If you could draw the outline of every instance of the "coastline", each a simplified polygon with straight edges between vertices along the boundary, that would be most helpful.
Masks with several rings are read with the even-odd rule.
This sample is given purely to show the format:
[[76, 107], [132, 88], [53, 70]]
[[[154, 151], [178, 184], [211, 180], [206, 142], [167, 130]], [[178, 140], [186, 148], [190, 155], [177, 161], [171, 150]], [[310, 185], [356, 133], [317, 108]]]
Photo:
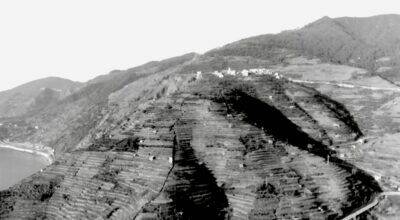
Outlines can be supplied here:
[[35, 145], [30, 143], [13, 143], [0, 141], [0, 148], [4, 148], [13, 150], [18, 151], [34, 154], [44, 157], [49, 163], [50, 164], [54, 162], [54, 151], [52, 148], [39, 145]]

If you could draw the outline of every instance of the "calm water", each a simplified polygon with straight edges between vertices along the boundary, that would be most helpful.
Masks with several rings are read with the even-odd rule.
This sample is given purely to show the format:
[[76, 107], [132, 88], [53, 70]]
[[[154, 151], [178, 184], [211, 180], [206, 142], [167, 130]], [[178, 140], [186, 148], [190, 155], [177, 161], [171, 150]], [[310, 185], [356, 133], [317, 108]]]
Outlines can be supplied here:
[[0, 148], [0, 190], [6, 189], [14, 184], [27, 177], [39, 171], [48, 165], [48, 163], [44, 157], [24, 152], [17, 151], [9, 149]]

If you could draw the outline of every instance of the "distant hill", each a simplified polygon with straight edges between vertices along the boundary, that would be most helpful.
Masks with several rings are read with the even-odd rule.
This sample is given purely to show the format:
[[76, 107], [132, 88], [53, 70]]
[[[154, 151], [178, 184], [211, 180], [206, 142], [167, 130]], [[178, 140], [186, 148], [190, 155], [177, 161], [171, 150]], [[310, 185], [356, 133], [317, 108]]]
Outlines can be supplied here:
[[[249, 38], [241, 40], [211, 51], [206, 54], [210, 55], [233, 56], [250, 56], [255, 58], [272, 60], [278, 63], [283, 61], [285, 57], [296, 55], [306, 55], [319, 58], [325, 61], [343, 64], [348, 64], [360, 67], [365, 68], [371, 71], [376, 71], [382, 76], [396, 82], [400, 82], [400, 78], [397, 74], [400, 64], [400, 15], [380, 15], [366, 18], [353, 18], [349, 17], [335, 18], [324, 17], [300, 29], [291, 31], [287, 31], [274, 35], [269, 34]], [[381, 66], [387, 66], [382, 71], [378, 71]]]
[[22, 115], [35, 110], [41, 109], [45, 107], [49, 104], [56, 101], [61, 99], [71, 94], [79, 89], [83, 84], [79, 82], [75, 82], [70, 80], [56, 77], [49, 77], [30, 82], [19, 86], [9, 90], [0, 92], [0, 118], [9, 117], [13, 117]]

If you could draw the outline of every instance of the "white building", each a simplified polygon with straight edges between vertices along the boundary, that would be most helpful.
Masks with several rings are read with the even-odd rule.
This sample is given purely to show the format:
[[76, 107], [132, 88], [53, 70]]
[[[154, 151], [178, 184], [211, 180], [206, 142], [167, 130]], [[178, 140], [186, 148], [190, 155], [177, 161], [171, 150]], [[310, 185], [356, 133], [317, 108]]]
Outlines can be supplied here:
[[224, 77], [222, 73], [217, 71], [214, 71], [212, 74], [220, 78], [223, 78]]
[[364, 144], [367, 143], [367, 140], [362, 138], [361, 138], [356, 141], [360, 144]]
[[280, 79], [281, 77], [279, 73], [274, 73], [274, 77], [277, 79]]
[[203, 72], [199, 71], [196, 73], [196, 80], [198, 80], [202, 79], [202, 73]]
[[249, 71], [245, 69], [241, 71], [242, 76], [247, 77], [249, 75]]
[[379, 174], [375, 174], [373, 175], [375, 179], [375, 180], [379, 182], [380, 180], [381, 182], [382, 176]]
[[229, 75], [234, 75], [232, 76], [236, 75], [236, 71], [231, 69], [232, 68], [228, 68], [228, 70], [226, 70], [226, 74]]

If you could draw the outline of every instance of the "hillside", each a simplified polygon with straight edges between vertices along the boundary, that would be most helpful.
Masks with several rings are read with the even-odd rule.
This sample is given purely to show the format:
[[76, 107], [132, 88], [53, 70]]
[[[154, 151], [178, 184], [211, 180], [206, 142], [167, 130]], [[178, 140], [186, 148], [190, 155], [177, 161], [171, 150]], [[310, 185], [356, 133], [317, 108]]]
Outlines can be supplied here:
[[[383, 190], [395, 190], [400, 180], [396, 135], [382, 135], [400, 132], [397, 75], [393, 72], [398, 64], [400, 15], [384, 15], [367, 18], [323, 18], [300, 29], [277, 34], [252, 37], [210, 51], [202, 55], [191, 53], [161, 61], [154, 61], [126, 70], [116, 70], [91, 80], [72, 93], [64, 96], [56, 96], [54, 88], [45, 89], [35, 95], [35, 101], [26, 112], [1, 119], [1, 137], [12, 142], [40, 143], [55, 149], [56, 157], [54, 164], [0, 193], [0, 218], [11, 219], [224, 219], [340, 219], [376, 199]], [[372, 148], [377, 143], [390, 144], [391, 155], [387, 154], [383, 146]], [[365, 213], [363, 218], [374, 217], [380, 210]]]
[[[159, 77], [147, 76], [142, 83], [153, 84], [154, 93], [145, 90], [129, 97], [132, 110], [123, 113], [123, 121], [115, 126], [106, 125], [111, 135], [99, 137], [95, 142], [70, 153], [64, 153], [54, 164], [3, 193], [0, 201], [3, 218], [25, 217], [70, 218], [152, 219], [157, 218], [208, 219], [284, 218], [288, 217], [311, 218], [339, 218], [368, 201], [381, 190], [375, 181], [362, 171], [340, 159], [324, 143], [347, 141], [361, 135], [349, 113], [344, 109], [337, 112], [328, 109], [334, 102], [326, 97], [320, 96], [315, 90], [284, 80], [277, 80], [270, 76], [252, 77], [249, 82], [240, 77], [228, 77], [222, 80], [210, 74], [205, 74], [197, 81], [194, 74], [166, 73]], [[340, 128], [322, 122], [320, 118], [312, 117], [319, 111], [327, 111], [326, 120], [340, 124]], [[113, 102], [128, 94], [123, 91], [113, 94]], [[285, 94], [302, 91], [302, 97], [292, 97]], [[169, 91], [178, 85], [179, 89], [170, 93], [166, 92], [157, 97], [158, 91]], [[303, 101], [310, 103], [309, 109], [301, 108]], [[124, 109], [120, 108], [112, 117], [117, 117]], [[330, 154], [330, 163], [324, 161]], [[132, 89], [125, 86], [124, 90]]]
[[86, 83], [84, 87], [54, 103], [48, 103], [47, 107], [39, 111], [32, 114], [8, 118], [2, 121], [3, 132], [9, 141], [22, 142], [40, 143], [55, 149], [56, 154], [70, 150], [74, 148], [89, 135], [90, 131], [100, 122], [111, 114], [115, 106], [108, 105], [109, 99], [109, 95], [121, 89], [125, 86], [143, 77], [170, 71], [182, 64], [191, 60], [196, 55], [192, 54], [188, 54], [180, 57], [173, 58], [158, 62], [151, 62], [138, 67], [123, 71], [116, 75], [101, 77]]
[[[69, 80], [56, 77], [50, 77], [41, 79], [30, 82], [9, 90], [0, 92], [0, 118], [13, 117], [22, 115], [27, 113], [33, 111], [41, 109], [45, 107], [49, 104], [62, 99], [78, 90], [82, 85], [82, 83], [74, 82]], [[46, 99], [46, 103], [42, 102]]]

